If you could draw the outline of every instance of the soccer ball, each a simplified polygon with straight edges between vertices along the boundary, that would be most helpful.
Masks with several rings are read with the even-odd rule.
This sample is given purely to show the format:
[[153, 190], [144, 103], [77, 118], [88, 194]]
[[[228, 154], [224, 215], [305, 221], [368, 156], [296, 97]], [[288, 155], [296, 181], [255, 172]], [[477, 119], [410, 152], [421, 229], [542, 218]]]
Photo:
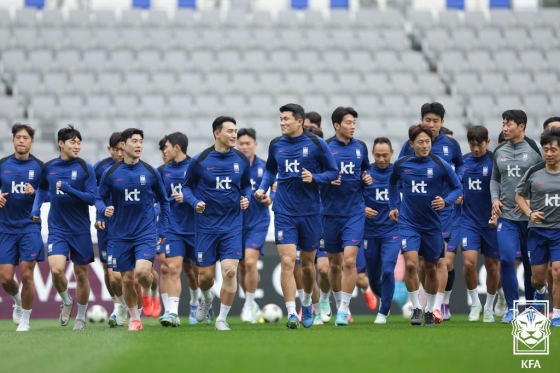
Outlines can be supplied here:
[[102, 323], [106, 321], [108, 317], [108, 314], [106, 310], [103, 306], [99, 305], [93, 305], [87, 312], [87, 320], [91, 323]]
[[408, 301], [402, 308], [402, 312], [403, 318], [408, 319], [412, 318], [413, 308], [412, 302]]
[[268, 304], [263, 307], [261, 311], [262, 312], [262, 316], [265, 322], [271, 323], [275, 323], [279, 322], [282, 318], [283, 317], [283, 313], [281, 309], [278, 305], [274, 304]]

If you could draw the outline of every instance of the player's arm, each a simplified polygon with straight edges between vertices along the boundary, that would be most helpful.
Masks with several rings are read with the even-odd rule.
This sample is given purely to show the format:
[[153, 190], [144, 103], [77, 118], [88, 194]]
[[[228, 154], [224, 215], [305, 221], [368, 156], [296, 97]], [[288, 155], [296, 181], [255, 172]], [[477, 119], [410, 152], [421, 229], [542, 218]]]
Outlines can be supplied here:
[[105, 222], [105, 212], [107, 208], [106, 204], [110, 197], [110, 181], [107, 175], [107, 169], [101, 177], [99, 186], [98, 191], [95, 202], [96, 212], [96, 220], [101, 222]]
[[156, 216], [159, 216], [161, 213], [161, 208], [159, 203], [155, 203], [154, 206]]
[[461, 181], [462, 181], [464, 174], [465, 171], [464, 158], [461, 151], [460, 146], [455, 140], [454, 145], [454, 154], [453, 162], [455, 167], [455, 172], [460, 182]]
[[278, 166], [276, 158], [275, 159], [274, 145], [271, 140], [271, 142], [269, 146], [268, 157], [265, 169], [265, 172], [261, 181], [261, 183], [257, 191], [258, 192], [259, 190], [263, 192], [267, 191], [276, 180], [276, 176], [278, 171]]
[[361, 166], [361, 170], [363, 171], [362, 178], [362, 184], [369, 185], [373, 184], [373, 179], [372, 179], [370, 174], [367, 172], [371, 166], [370, 163], [368, 154], [369, 154], [367, 146], [364, 142], [363, 145], [363, 152]]
[[323, 166], [324, 171], [316, 174], [312, 174], [312, 180], [320, 184], [329, 184], [334, 180], [338, 179], [339, 175], [339, 169], [333, 156], [330, 150], [330, 148], [324, 140], [319, 138], [319, 142], [321, 143], [322, 147], [322, 154], [320, 154], [320, 159]]
[[444, 166], [445, 175], [444, 176], [445, 181], [451, 189], [450, 193], [444, 198], [445, 205], [448, 206], [454, 204], [457, 199], [462, 195], [463, 190], [461, 182], [459, 178], [456, 173], [450, 165], [445, 162], [441, 162]]
[[156, 170], [156, 179], [152, 187], [152, 189], [160, 206], [161, 211], [159, 217], [157, 225], [158, 238], [163, 239], [166, 237], [169, 224], [169, 215], [170, 209], [168, 200], [167, 195], [163, 181], [160, 174]]
[[397, 210], [400, 202], [400, 196], [399, 187], [401, 180], [400, 172], [398, 167], [394, 167], [390, 177], [389, 184], [389, 204], [390, 210]]
[[38, 187], [36, 192], [32, 209], [31, 214], [31, 218], [34, 220], [38, 220], [40, 216], [40, 211], [42, 204], [46, 201], [48, 197], [48, 193], [49, 183], [47, 177], [46, 167], [42, 167], [40, 175], [40, 179]]
[[495, 151], [493, 161], [493, 168], [490, 183], [490, 188], [492, 204], [493, 203], [500, 200], [501, 184], [501, 175], [496, 160], [498, 156]]
[[532, 181], [529, 175], [532, 168], [529, 168], [520, 181], [516, 189], [515, 201], [521, 211], [526, 215], [530, 217], [532, 213], [533, 213], [527, 200], [530, 198]]
[[188, 203], [196, 210], [198, 202], [204, 202], [198, 200], [194, 195], [193, 191], [195, 187], [198, 182], [199, 178], [195, 165], [197, 163], [196, 160], [192, 160], [188, 165], [182, 187], [183, 199]]
[[60, 190], [69, 195], [75, 198], [82, 200], [90, 205], [94, 205], [96, 201], [97, 189], [97, 185], [95, 177], [95, 173], [91, 165], [87, 164], [88, 172], [85, 178], [84, 183], [84, 191], [81, 191], [72, 187], [71, 185], [66, 182], [62, 181], [60, 185]]
[[[241, 178], [241, 191], [242, 209], [244, 209], [248, 208], [250, 201], [250, 197], [251, 197], [253, 193], [251, 184], [250, 169], [249, 163], [248, 162], [246, 166]], [[246, 201], [243, 200], [245, 199]]]

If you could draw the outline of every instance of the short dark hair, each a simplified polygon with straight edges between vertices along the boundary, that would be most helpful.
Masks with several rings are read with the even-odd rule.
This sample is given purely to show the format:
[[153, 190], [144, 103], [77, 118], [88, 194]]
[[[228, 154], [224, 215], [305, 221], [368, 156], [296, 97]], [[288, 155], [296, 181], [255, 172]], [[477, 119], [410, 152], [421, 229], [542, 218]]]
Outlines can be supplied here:
[[310, 122], [315, 124], [319, 127], [321, 127], [321, 123], [322, 119], [321, 115], [318, 112], [312, 111], [305, 114], [305, 119], [309, 119]]
[[137, 128], [129, 128], [125, 130], [124, 130], [121, 135], [121, 141], [126, 143], [128, 139], [132, 138], [133, 135], [140, 135], [143, 140], [144, 138], [144, 132], [141, 130]]
[[[187, 153], [188, 143], [188, 136], [180, 132], [175, 132], [169, 135], [166, 135], [165, 139], [166, 141], [165, 142], [169, 141], [169, 142], [172, 146], [179, 145], [179, 146], [181, 150], [185, 155]], [[164, 142], [164, 146], [165, 148], [165, 144]]]
[[440, 129], [440, 133], [442, 133], [444, 135], [448, 135], [453, 136], [454, 132], [446, 127], [442, 126]]
[[342, 121], [344, 116], [349, 114], [353, 116], [354, 118], [358, 118], [358, 114], [356, 110], [355, 110], [351, 107], [346, 107], [338, 106], [333, 112], [331, 118], [333, 127], [335, 123], [339, 123], [339, 125]]
[[304, 120], [305, 112], [304, 108], [300, 105], [291, 103], [281, 106], [279, 110], [281, 112], [279, 113], [287, 112], [291, 112], [296, 120], [300, 119]]
[[312, 127], [308, 129], [306, 129], [310, 132], [321, 138], [324, 138], [324, 134], [321, 128]]
[[373, 147], [374, 147], [379, 144], [388, 144], [391, 150], [392, 148], [392, 144], [390, 140], [386, 137], [379, 137], [374, 140]]
[[421, 108], [421, 118], [422, 118], [428, 114], [432, 113], [438, 116], [443, 120], [445, 115], [445, 110], [442, 104], [438, 102], [434, 102], [432, 103], [425, 103]]
[[484, 126], [476, 125], [469, 128], [467, 134], [467, 139], [469, 143], [475, 143], [479, 144], [488, 141], [489, 137], [488, 136], [488, 131]]
[[431, 140], [432, 136], [432, 132], [428, 126], [424, 124], [415, 124], [417, 125], [412, 125], [409, 129], [408, 133], [410, 142], [411, 141], [415, 141], [415, 140], [418, 136], [420, 133], [424, 133], [428, 135]]
[[164, 150], [167, 140], [167, 136], [164, 136], [158, 143], [159, 150], [162, 151]]
[[213, 121], [212, 126], [212, 130], [213, 132], [217, 130], [220, 131], [221, 131], [224, 122], [231, 122], [235, 124], [236, 124], [236, 120], [232, 117], [226, 116], [219, 116]]
[[560, 122], [560, 117], [552, 117], [547, 119], [546, 119], [543, 124], [543, 129], [546, 130], [549, 124], [553, 122]]
[[12, 127], [12, 130], [13, 138], [15, 138], [15, 136], [19, 131], [24, 130], [27, 132], [31, 139], [34, 139], [35, 131], [32, 127], [27, 124], [22, 124], [18, 122], [19, 123], [15, 123]]
[[61, 141], [65, 142], [72, 139], [77, 138], [81, 141], [82, 141], [82, 137], [80, 133], [77, 129], [75, 129], [73, 125], [68, 125], [68, 126], [59, 130], [57, 136], [57, 142]]
[[526, 129], [527, 121], [527, 116], [525, 112], [521, 110], [517, 110], [513, 109], [515, 110], [508, 110], [504, 111], [502, 115], [502, 119], [508, 121], [513, 121], [517, 125], [524, 124]]
[[560, 146], [560, 128], [554, 127], [551, 129], [547, 129], [542, 133], [540, 141], [542, 147], [543, 146], [548, 145], [555, 141], [556, 141], [558, 146]]
[[120, 132], [113, 132], [109, 139], [109, 146], [112, 148], [116, 148], [119, 143], [120, 142], [121, 142], [122, 133]]
[[503, 131], [501, 131], [498, 137], [498, 144], [500, 144], [506, 141], [505, 138], [504, 133], [503, 135]]
[[252, 139], [256, 141], [257, 140], [256, 135], [256, 131], [252, 128], [241, 128], [243, 129], [239, 129], [237, 133], [237, 137], [239, 138], [243, 136], [248, 136], [252, 138]]

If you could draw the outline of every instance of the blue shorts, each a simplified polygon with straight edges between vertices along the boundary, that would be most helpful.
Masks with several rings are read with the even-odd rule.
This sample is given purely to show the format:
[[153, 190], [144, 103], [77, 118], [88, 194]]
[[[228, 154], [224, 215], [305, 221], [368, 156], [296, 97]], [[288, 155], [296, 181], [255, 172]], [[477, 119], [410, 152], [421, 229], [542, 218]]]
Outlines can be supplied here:
[[277, 245], [282, 244], [293, 244], [299, 246], [301, 250], [308, 252], [317, 250], [323, 231], [320, 214], [304, 216], [290, 216], [282, 214], [275, 214], [274, 218], [275, 232], [275, 240]]
[[496, 229], [486, 229], [474, 228], [470, 226], [463, 226], [462, 229], [461, 246], [463, 251], [475, 250], [481, 252], [486, 257], [495, 259], [499, 259], [499, 250], [498, 246], [497, 233]]
[[556, 229], [536, 228], [529, 228], [528, 241], [529, 258], [531, 266], [546, 264], [549, 262], [555, 262], [560, 261], [560, 230]]
[[330, 216], [323, 216], [322, 220], [323, 224], [325, 245], [325, 250], [329, 253], [338, 253], [343, 252], [345, 247], [350, 246], [356, 246], [360, 248], [364, 233], [365, 214], [353, 215], [348, 217]]
[[164, 252], [166, 257], [176, 257], [178, 256], [183, 257], [183, 263], [196, 263], [195, 248], [195, 234], [190, 235], [178, 236], [172, 236], [167, 239], [160, 247], [164, 247]]
[[40, 232], [33, 232], [29, 233], [14, 234], [4, 233], [0, 233], [0, 264], [10, 264], [16, 266], [18, 265], [20, 261], [45, 261], [45, 255], [42, 237]]
[[[319, 248], [316, 253], [315, 262], [316, 263], [317, 263], [317, 259], [322, 258], [328, 258], [328, 254], [327, 253], [324, 249], [325, 248], [323, 239], [321, 239], [320, 242]], [[297, 252], [296, 255], [296, 264], [301, 266], [300, 251], [299, 247], [296, 247]]]
[[384, 237], [364, 237], [363, 247], [364, 257], [366, 260], [383, 261], [394, 261], [396, 263], [401, 245], [400, 235], [396, 234]]
[[255, 226], [253, 227], [244, 227], [242, 240], [243, 244], [243, 249], [259, 250], [261, 255], [264, 255], [264, 245], [268, 231], [268, 226]]
[[156, 254], [155, 245], [155, 238], [154, 240], [132, 241], [113, 241], [112, 266], [113, 271], [120, 272], [126, 272], [134, 269], [138, 260], [147, 260], [153, 262]]
[[109, 239], [109, 234], [106, 229], [102, 230], [97, 230], [98, 248], [99, 253], [99, 257], [102, 263], [107, 263], [107, 247]]
[[450, 239], [449, 239], [447, 247], [447, 251], [456, 253], [461, 243], [461, 218], [455, 220], [459, 223], [454, 223], [452, 227]]
[[403, 253], [409, 251], [417, 251], [426, 261], [433, 263], [437, 263], [441, 258], [445, 257], [443, 237], [441, 233], [418, 232], [410, 229], [400, 227], [399, 229], [401, 238], [401, 249]]
[[453, 214], [454, 210], [453, 208], [449, 208], [447, 209], [441, 210], [440, 214], [440, 218], [442, 226], [442, 228], [441, 235], [445, 242], [449, 242], [450, 241], [451, 235], [453, 228]]
[[159, 245], [161, 246], [156, 246], [155, 249], [156, 250], [156, 254], [164, 254], [165, 256], [166, 252], [166, 248], [165, 250], [166, 245]]
[[197, 232], [196, 237], [196, 246], [197, 254], [196, 258], [198, 266], [204, 267], [213, 265], [217, 262], [226, 259], [235, 259], [240, 260], [242, 257], [242, 231], [228, 231], [230, 232], [218, 233]]
[[528, 221], [513, 221], [508, 219], [500, 218], [498, 221], [497, 233], [499, 250], [500, 254], [500, 259], [508, 258], [521, 259], [522, 257], [521, 252], [527, 248], [527, 229]]
[[112, 270], [113, 256], [113, 246], [114, 248], [113, 240], [109, 239], [107, 243], [107, 268], [111, 268]]
[[363, 247], [360, 247], [358, 251], [356, 261], [356, 265], [357, 273], [365, 273], [366, 269], [366, 261], [365, 259]]
[[88, 231], [87, 233], [82, 233], [78, 235], [55, 233], [49, 233], [47, 243], [48, 256], [55, 255], [63, 255], [77, 265], [86, 265], [94, 261], [94, 253], [91, 235]]

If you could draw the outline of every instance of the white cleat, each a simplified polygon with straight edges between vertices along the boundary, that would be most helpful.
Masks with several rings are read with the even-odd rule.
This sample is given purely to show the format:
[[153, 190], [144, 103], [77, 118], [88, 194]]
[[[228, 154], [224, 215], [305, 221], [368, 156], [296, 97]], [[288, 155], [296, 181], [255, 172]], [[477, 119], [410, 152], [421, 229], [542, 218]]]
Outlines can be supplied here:
[[482, 311], [482, 305], [480, 304], [476, 304], [478, 305], [472, 305], [471, 308], [470, 312], [468, 316], [468, 320], [471, 322], [475, 322], [479, 321], [480, 315]]
[[254, 324], [260, 323], [259, 322], [259, 320], [262, 316], [262, 314], [260, 306], [255, 302], [253, 302], [253, 319], [251, 323]]
[[254, 319], [254, 307], [252, 306], [246, 307], [248, 306], [244, 306], [242, 309], [241, 316], [241, 321], [244, 323], [253, 323]]
[[125, 306], [127, 305], [122, 305], [116, 315], [116, 320], [117, 326], [124, 326], [125, 322], [127, 322], [128, 314], [128, 308]]
[[483, 322], [486, 323], [491, 323], [495, 322], [494, 317], [494, 312], [490, 309], [485, 309], [483, 312]]
[[212, 304], [213, 298], [214, 300], [214, 296], [212, 293], [212, 299], [209, 301], [205, 301], [204, 298], [201, 298], [199, 306], [196, 312], [196, 318], [198, 322], [201, 322], [205, 320], [209, 310]]
[[86, 330], [86, 326], [87, 326], [86, 322], [84, 320], [76, 319], [73, 330]]
[[503, 317], [507, 311], [508, 309], [507, 304], [505, 298], [501, 297], [498, 292], [497, 299], [498, 297], [498, 299], [496, 304], [494, 308], [494, 313], [496, 317]]
[[22, 307], [14, 304], [13, 307], [13, 312], [12, 317], [13, 315], [13, 320], [14, 324], [19, 325], [21, 321], [22, 315]]
[[71, 298], [72, 303], [68, 305], [64, 304], [64, 303], [60, 306], [61, 310], [60, 317], [59, 316], [60, 325], [63, 326], [67, 326], [70, 320], [71, 313], [75, 303], [76, 302], [72, 299]]
[[324, 323], [328, 323], [331, 319], [332, 315], [332, 313], [329, 301], [322, 301], [324, 302], [320, 302], [320, 311], [322, 320]]
[[387, 316], [384, 315], [380, 313], [378, 313], [376, 318], [374, 322], [374, 324], [386, 324], [387, 322]]
[[30, 327], [28, 323], [24, 322], [20, 322], [16, 330], [17, 332], [28, 331], [30, 330]]
[[229, 331], [231, 330], [228, 324], [225, 320], [217, 320], [215, 324], [215, 330], [220, 331]]

